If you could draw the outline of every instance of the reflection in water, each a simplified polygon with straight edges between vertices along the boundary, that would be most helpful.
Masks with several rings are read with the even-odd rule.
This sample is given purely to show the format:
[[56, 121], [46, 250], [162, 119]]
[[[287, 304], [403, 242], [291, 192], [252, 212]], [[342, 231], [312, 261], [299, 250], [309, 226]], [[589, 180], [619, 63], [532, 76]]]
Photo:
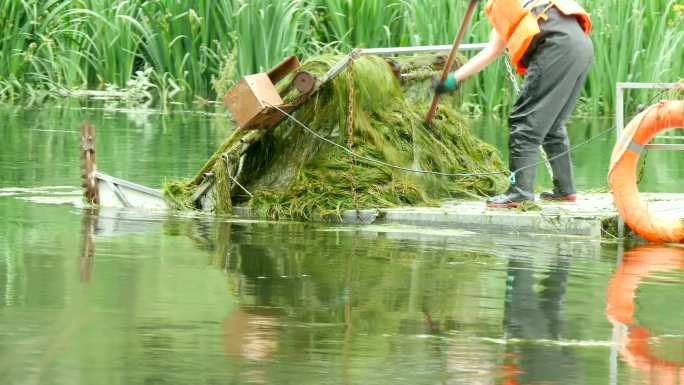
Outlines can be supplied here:
[[[222, 322], [222, 344], [239, 382], [274, 383], [290, 380], [302, 383], [320, 383], [335, 378], [335, 383], [352, 384], [361, 381], [392, 383], [393, 378], [411, 377], [413, 382], [461, 383], [467, 377], [470, 383], [493, 383], [479, 378], [485, 373], [492, 378], [496, 355], [483, 351], [476, 355], [467, 355], [461, 342], [450, 344], [446, 336], [458, 328], [455, 318], [467, 320], [477, 306], [479, 286], [476, 275], [468, 274], [467, 261], [495, 261], [491, 255], [476, 252], [458, 253], [458, 257], [443, 247], [432, 250], [419, 250], [414, 246], [405, 248], [389, 247], [395, 240], [357, 232], [317, 232], [307, 225], [216, 223], [213, 231], [197, 224], [187, 229], [191, 238], [212, 254], [211, 263], [225, 274], [241, 306], [226, 315]], [[295, 373], [313, 365], [320, 368], [308, 376]], [[465, 288], [473, 297], [455, 298]], [[456, 264], [463, 274], [458, 273], [450, 264]], [[404, 233], [391, 236], [411, 237]]]
[[528, 384], [535, 383], [554, 384], [566, 382], [572, 383], [577, 374], [577, 365], [571, 349], [567, 347], [540, 343], [540, 341], [557, 341], [563, 339], [565, 333], [562, 313], [569, 267], [569, 257], [559, 256], [548, 268], [543, 279], [538, 284], [535, 278], [535, 268], [529, 259], [514, 256], [509, 259], [504, 317], [504, 326], [507, 338], [512, 341], [521, 341], [508, 344], [506, 354], [506, 363], [503, 369], [506, 384]]
[[346, 295], [344, 303], [344, 322], [345, 328], [341, 353], [342, 367], [341, 382], [345, 385], [351, 384], [350, 377], [351, 375], [350, 370], [351, 366], [350, 351], [351, 347], [350, 346], [353, 333], [352, 310], [353, 295], [352, 288], [352, 276], [354, 260], [356, 256], [357, 247], [357, 241], [354, 237], [350, 255], [346, 259], [346, 264], [344, 280], [344, 288]]
[[[321, 320], [319, 311], [306, 306], [299, 308], [299, 304], [308, 300], [318, 304], [325, 298], [311, 298], [321, 296], [311, 284], [312, 278], [304, 272], [303, 255], [293, 256], [287, 253], [276, 255], [267, 248], [252, 243], [248, 227], [229, 223], [217, 223], [216, 239], [211, 239], [209, 229], [203, 226], [193, 226], [192, 238], [201, 243], [206, 241], [205, 247], [213, 251], [212, 263], [226, 274], [234, 293], [238, 296], [241, 306], [228, 314], [222, 322], [224, 351], [231, 358], [239, 357], [249, 363], [257, 365], [249, 369], [237, 368], [237, 374], [249, 383], [267, 384], [277, 382], [265, 365], [274, 360], [274, 355], [278, 352], [279, 338], [289, 339], [288, 333], [304, 334], [294, 339], [302, 341], [313, 341], [317, 331], [311, 326], [328, 327], [342, 330], [342, 341], [340, 345], [340, 377], [343, 384], [350, 384], [350, 344], [353, 331], [352, 320], [352, 273], [356, 248], [355, 243], [346, 259], [341, 295], [334, 303], [341, 308], [341, 318], [334, 320]], [[284, 324], [298, 327], [293, 330], [285, 331]], [[300, 353], [296, 353], [293, 358], [298, 360]], [[279, 354], [291, 354], [285, 350]]]
[[[603, 292], [614, 269], [615, 247], [588, 241], [519, 236], [495, 237], [441, 229], [429, 231], [420, 228], [350, 227], [235, 221], [227, 223], [221, 218], [100, 209], [97, 214], [67, 206], [74, 195], [72, 186], [78, 183], [77, 127], [84, 118], [100, 128], [98, 161], [108, 173], [149, 186], [193, 175], [230, 131], [226, 117], [182, 113], [155, 116], [142, 129], [121, 112], [49, 108], [0, 112], [5, 123], [0, 150], [0, 300], [0, 384], [80, 385], [163, 384], [496, 384], [506, 381], [569, 384], [605, 384], [608, 377], [611, 324], [606, 321]], [[607, 163], [614, 140], [607, 137], [577, 151], [577, 183], [587, 189], [605, 185], [605, 171], [595, 165]], [[669, 159], [677, 154], [665, 151], [648, 157], [660, 173], [647, 173], [645, 189], [676, 190], [684, 169]], [[648, 312], [641, 309], [638, 314], [654, 335], [663, 336], [663, 326], [683, 318], [671, 310]], [[672, 300], [680, 295], [684, 275], [648, 291]], [[664, 338], [649, 340], [650, 354], [677, 363], [682, 356], [661, 354]], [[636, 370], [619, 372], [620, 383], [635, 383], [640, 379]], [[573, 135], [586, 136], [605, 127], [588, 130], [576, 126]], [[526, 262], [526, 258], [545, 255], [552, 263]], [[501, 364], [509, 363], [508, 377], [501, 379]], [[498, 135], [490, 126], [482, 125], [487, 134]], [[667, 329], [681, 335], [681, 324]], [[559, 362], [569, 362], [570, 367], [552, 367]], [[634, 320], [629, 330], [640, 327]]]
[[646, 383], [659, 385], [684, 384], [684, 351], [679, 350], [678, 360], [658, 358], [658, 352], [663, 350], [663, 343], [662, 336], [656, 336], [647, 327], [639, 325], [635, 318], [635, 306], [637, 302], [638, 290], [645, 279], [663, 273], [684, 269], [684, 249], [679, 248], [650, 245], [637, 248], [626, 253], [622, 264], [611, 278], [607, 292], [607, 304], [606, 313], [609, 320], [615, 328], [616, 341], [619, 345], [619, 354], [623, 361], [643, 374]]
[[[255, 222], [214, 218], [150, 217], [148, 221], [139, 221], [129, 213], [103, 213], [86, 213], [80, 218], [83, 232], [79, 272], [89, 288], [73, 285], [81, 296], [77, 303], [86, 310], [105, 305], [105, 312], [94, 311], [98, 321], [83, 326], [81, 346], [96, 346], [106, 368], [132, 367], [131, 382], [189, 379], [199, 362], [205, 365], [207, 383], [266, 384], [271, 383], [484, 384], [564, 384], [605, 383], [609, 376], [610, 325], [605, 322], [603, 298], [594, 294], [604, 292], [613, 264], [615, 250], [602, 248], [598, 243], [541, 239], [535, 242], [464, 235], [438, 236], [400, 232], [339, 227], [333, 228], [303, 224]], [[71, 366], [93, 361], [91, 355], [71, 355]], [[51, 361], [41, 378], [49, 378], [55, 364]], [[97, 258], [93, 257], [93, 227], [97, 238]], [[94, 263], [98, 264], [97, 277], [92, 276]], [[87, 372], [96, 379], [99, 370]], [[118, 330], [110, 336], [102, 331]]]
[[269, 312], [264, 312], [257, 308], [241, 307], [231, 312], [223, 321], [222, 325], [223, 329], [223, 343], [226, 353], [233, 356], [241, 356], [247, 360], [258, 361], [265, 361], [271, 358], [277, 346], [275, 339], [276, 335], [277, 317]]
[[83, 215], [81, 226], [82, 240], [81, 254], [79, 258], [79, 274], [81, 282], [88, 284], [91, 280], [93, 268], [93, 260], [95, 253], [95, 244], [94, 240], [98, 222], [99, 210], [97, 209], [85, 209]]

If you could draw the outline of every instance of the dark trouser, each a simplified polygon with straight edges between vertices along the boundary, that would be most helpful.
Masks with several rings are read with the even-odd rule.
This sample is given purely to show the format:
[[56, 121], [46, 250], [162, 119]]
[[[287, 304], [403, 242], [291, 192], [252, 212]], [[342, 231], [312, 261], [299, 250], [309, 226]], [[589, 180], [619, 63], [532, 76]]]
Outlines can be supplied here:
[[510, 137], [509, 142], [511, 171], [516, 171], [516, 182], [508, 192], [517, 192], [529, 199], [534, 199], [534, 186], [539, 145], [543, 146], [549, 158], [553, 172], [554, 192], [563, 195], [575, 193], [571, 161], [569, 152], [569, 143], [565, 123], [575, 106], [576, 100], [583, 87], [594, 57], [592, 42], [583, 31], [574, 17], [561, 14], [555, 7], [547, 11], [548, 20], [539, 19], [542, 32], [535, 40], [524, 60], [529, 68], [520, 94], [509, 117]]

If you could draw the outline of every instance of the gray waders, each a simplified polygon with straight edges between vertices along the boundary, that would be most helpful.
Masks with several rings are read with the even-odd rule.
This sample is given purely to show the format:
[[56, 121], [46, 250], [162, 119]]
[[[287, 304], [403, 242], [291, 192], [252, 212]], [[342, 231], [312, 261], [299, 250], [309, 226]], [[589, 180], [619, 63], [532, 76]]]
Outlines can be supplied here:
[[[491, 207], [516, 207], [521, 201], [534, 200], [534, 189], [539, 146], [543, 146], [549, 158], [553, 174], [554, 195], [563, 196], [575, 194], [572, 166], [569, 151], [569, 141], [565, 125], [576, 104], [576, 100], [584, 85], [594, 57], [592, 42], [583, 31], [575, 17], [562, 15], [554, 6], [546, 12], [547, 19], [539, 19], [541, 34], [535, 38], [523, 61], [528, 69], [519, 97], [514, 106], [509, 118], [510, 137], [509, 142], [510, 157], [509, 166], [511, 172], [516, 171], [515, 182], [509, 188], [506, 194], [492, 198], [486, 202]], [[534, 8], [533, 13], [542, 11], [546, 6]]]

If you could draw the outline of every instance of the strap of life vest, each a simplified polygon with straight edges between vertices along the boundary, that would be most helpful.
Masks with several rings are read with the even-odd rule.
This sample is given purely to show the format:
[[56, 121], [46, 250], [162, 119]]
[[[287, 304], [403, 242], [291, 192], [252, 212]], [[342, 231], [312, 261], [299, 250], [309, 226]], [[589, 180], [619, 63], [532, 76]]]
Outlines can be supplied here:
[[538, 18], [536, 19], [541, 19], [548, 20], [548, 16], [546, 14], [547, 11], [554, 6], [553, 0], [529, 0], [524, 3], [523, 8], [529, 11], [539, 6], [546, 5], [546, 7], [537, 15], [534, 16]]

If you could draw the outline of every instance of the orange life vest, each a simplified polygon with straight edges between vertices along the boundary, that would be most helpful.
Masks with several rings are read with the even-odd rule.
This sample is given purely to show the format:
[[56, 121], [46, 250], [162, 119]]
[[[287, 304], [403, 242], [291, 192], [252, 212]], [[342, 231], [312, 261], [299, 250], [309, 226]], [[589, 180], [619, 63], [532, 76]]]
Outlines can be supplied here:
[[500, 34], [506, 43], [512, 64], [516, 67], [518, 74], [523, 74], [528, 70], [522, 64], [522, 60], [533, 40], [541, 31], [539, 26], [538, 19], [547, 17], [544, 10], [538, 17], [532, 14], [531, 9], [537, 4], [543, 3], [548, 5], [547, 9], [555, 6], [562, 14], [575, 16], [586, 35], [591, 32], [592, 24], [589, 14], [578, 4], [573, 0], [563, 0], [533, 1], [524, 9], [519, 0], [490, 0], [485, 8], [485, 12], [494, 29]]

